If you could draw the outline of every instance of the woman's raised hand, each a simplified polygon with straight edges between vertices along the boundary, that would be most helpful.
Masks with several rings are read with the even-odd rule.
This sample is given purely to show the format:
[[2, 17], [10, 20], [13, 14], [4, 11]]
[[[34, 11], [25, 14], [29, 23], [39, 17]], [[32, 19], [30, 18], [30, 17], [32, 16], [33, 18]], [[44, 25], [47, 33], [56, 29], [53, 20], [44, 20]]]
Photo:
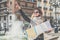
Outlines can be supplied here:
[[13, 12], [15, 12], [21, 9], [21, 8], [18, 3], [19, 2], [15, 1], [14, 8], [15, 11]]

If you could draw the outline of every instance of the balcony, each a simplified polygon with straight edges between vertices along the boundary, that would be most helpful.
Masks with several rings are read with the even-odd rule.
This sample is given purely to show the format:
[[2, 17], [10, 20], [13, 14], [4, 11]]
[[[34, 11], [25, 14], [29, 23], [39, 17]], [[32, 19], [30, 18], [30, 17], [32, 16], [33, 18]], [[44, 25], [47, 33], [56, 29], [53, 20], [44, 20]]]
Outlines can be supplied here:
[[60, 2], [58, 2], [58, 6], [60, 7]]
[[60, 8], [56, 8], [56, 12], [60, 13]]
[[7, 2], [7, 0], [0, 0], [0, 4], [1, 3]]
[[49, 8], [45, 7], [42, 9], [46, 10]]
[[1, 3], [2, 0], [0, 0]]
[[42, 7], [40, 6], [37, 7], [40, 9], [42, 9]]
[[5, 12], [7, 11], [7, 7], [3, 7], [5, 8], [0, 8], [0, 13]]
[[38, 0], [40, 2], [43, 0]]
[[58, 0], [59, 1], [60, 3], [60, 0]]
[[45, 3], [47, 3], [47, 0], [42, 1]]
[[53, 11], [53, 8], [49, 8], [50, 11]]
[[0, 8], [7, 7], [6, 2], [5, 3], [1, 3], [0, 6]]
[[36, 0], [26, 0], [26, 2], [36, 2]]
[[56, 0], [50, 0], [49, 3], [52, 4], [56, 2]]
[[37, 7], [37, 6], [36, 2], [32, 2], [20, 1], [20, 6], [24, 7], [25, 8], [33, 8]]
[[41, 7], [42, 5], [42, 4], [39, 0], [37, 3], [37, 7]]

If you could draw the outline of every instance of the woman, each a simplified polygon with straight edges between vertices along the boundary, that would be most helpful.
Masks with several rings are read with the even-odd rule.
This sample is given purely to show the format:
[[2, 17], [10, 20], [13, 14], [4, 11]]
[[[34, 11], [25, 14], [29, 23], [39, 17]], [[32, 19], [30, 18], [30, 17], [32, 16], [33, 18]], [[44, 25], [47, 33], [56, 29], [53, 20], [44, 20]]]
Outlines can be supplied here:
[[[39, 25], [44, 22], [44, 20], [42, 16], [43, 13], [42, 12], [40, 9], [36, 8], [36, 10], [35, 8], [31, 17], [32, 21], [36, 23], [38, 25]], [[42, 34], [38, 36], [35, 40], [44, 40], [43, 32]]]
[[38, 25], [43, 22], [44, 18], [43, 20], [42, 14], [42, 11], [40, 9], [36, 8], [36, 10], [35, 8], [31, 18], [33, 21], [34, 22]]
[[[42, 12], [40, 9], [37, 8], [35, 9], [34, 10], [31, 18], [33, 22], [34, 22], [38, 25], [39, 25], [45, 21], [43, 17], [42, 16], [43, 13]], [[50, 35], [46, 34], [48, 33], [52, 31], [52, 29], [45, 32], [48, 32], [47, 33], [43, 33], [41, 34], [35, 39], [33, 40], [47, 40], [43, 38], [47, 37], [46, 36], [48, 37], [46, 38], [51, 37], [52, 37], [52, 35]], [[33, 26], [32, 25], [32, 27], [33, 27]], [[55, 36], [53, 36], [53, 37], [54, 37]]]

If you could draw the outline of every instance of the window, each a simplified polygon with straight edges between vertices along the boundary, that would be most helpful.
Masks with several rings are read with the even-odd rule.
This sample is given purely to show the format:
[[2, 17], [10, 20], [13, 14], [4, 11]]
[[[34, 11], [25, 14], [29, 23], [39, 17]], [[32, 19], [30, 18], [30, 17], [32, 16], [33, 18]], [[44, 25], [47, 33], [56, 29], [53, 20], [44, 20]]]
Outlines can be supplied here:
[[35, 2], [37, 0], [27, 0], [25, 1], [31, 2]]
[[1, 4], [1, 8], [4, 7], [4, 4]]
[[46, 17], [47, 12], [45, 10], [44, 14], [45, 22], [47, 20]]
[[0, 24], [0, 32], [2, 28], [1, 26], [1, 22]]
[[44, 0], [44, 3], [47, 3], [47, 0]]
[[39, 6], [41, 7], [37, 7], [41, 9], [43, 7]]
[[1, 24], [0, 22], [0, 26], [1, 28]]
[[37, 0], [32, 0], [32, 2], [35, 2]]
[[4, 23], [4, 27], [6, 27], [6, 23]]
[[2, 0], [0, 0], [1, 3]]
[[7, 7], [6, 3], [2, 3], [1, 5], [0, 3], [0, 8]]
[[1, 18], [0, 16], [0, 20], [1, 22]]
[[50, 2], [55, 3], [57, 1], [55, 0], [50, 0]]
[[38, 1], [37, 3], [37, 7], [41, 7], [42, 6], [41, 2]]
[[1, 9], [1, 5], [0, 3], [0, 7]]
[[47, 7], [42, 8], [45, 10], [47, 10]]
[[46, 3], [44, 3], [44, 6], [46, 6]]
[[4, 16], [4, 20], [6, 20], [6, 16]]
[[60, 0], [58, 1], [59, 3], [60, 1]]
[[9, 3], [12, 4], [12, 2]]
[[47, 10], [48, 7], [47, 6], [45, 2], [44, 4], [44, 8], [42, 9]]
[[52, 2], [52, 0], [49, 1]]
[[8, 1], [6, 0], [1, 0], [4, 1]]
[[31, 0], [27, 0], [25, 1], [31, 2]]
[[43, 0], [37, 0], [41, 2]]
[[12, 16], [10, 16], [10, 20], [12, 20]]
[[52, 6], [48, 9], [51, 11], [53, 11], [53, 7]]
[[60, 2], [58, 2], [58, 6], [60, 7]]
[[7, 7], [7, 4], [6, 6], [7, 2], [5, 2], [4, 5], [4, 7]]
[[48, 9], [51, 11], [53, 11], [53, 9], [51, 8]]
[[3, 1], [8, 1], [6, 0], [0, 0], [0, 2]]

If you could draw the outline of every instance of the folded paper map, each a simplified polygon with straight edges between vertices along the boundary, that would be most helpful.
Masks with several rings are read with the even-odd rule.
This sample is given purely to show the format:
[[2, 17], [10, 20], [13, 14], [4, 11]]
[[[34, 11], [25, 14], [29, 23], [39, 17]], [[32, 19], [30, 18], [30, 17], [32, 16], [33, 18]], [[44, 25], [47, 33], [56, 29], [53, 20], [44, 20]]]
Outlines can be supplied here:
[[43, 31], [41, 26], [39, 25], [38, 25], [34, 27], [37, 35], [39, 35], [45, 32]]
[[39, 35], [47, 31], [50, 31], [48, 30], [52, 28], [49, 22], [50, 21], [47, 21], [40, 24], [41, 25], [36, 25], [36, 26], [26, 30], [28, 37], [33, 38], [35, 38]]
[[31, 28], [26, 30], [28, 37], [33, 38], [36, 36], [36, 33], [34, 28], [33, 27]]

